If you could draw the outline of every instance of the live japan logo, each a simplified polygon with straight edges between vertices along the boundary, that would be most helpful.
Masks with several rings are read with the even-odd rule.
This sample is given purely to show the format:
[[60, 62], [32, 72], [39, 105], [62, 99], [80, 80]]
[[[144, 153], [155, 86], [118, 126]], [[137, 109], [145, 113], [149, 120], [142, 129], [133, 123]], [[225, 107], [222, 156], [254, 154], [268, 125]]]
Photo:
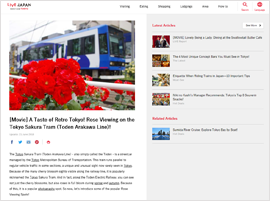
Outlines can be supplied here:
[[7, 6], [10, 7], [10, 10], [28, 10], [29, 8], [30, 6], [31, 8], [31, 3], [7, 3]]

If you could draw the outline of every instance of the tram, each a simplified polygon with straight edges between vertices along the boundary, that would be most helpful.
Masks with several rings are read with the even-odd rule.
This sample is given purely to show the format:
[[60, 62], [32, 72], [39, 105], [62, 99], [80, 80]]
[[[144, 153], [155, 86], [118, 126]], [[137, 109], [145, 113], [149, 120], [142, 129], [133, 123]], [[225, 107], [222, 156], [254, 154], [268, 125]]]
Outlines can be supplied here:
[[71, 58], [77, 61], [80, 65], [82, 75], [89, 75], [94, 78], [109, 79], [116, 79], [125, 78], [121, 71], [125, 70], [125, 60], [124, 37], [123, 31], [107, 25], [99, 25], [94, 27], [89, 28], [48, 39], [42, 41], [18, 48], [17, 64], [19, 72], [22, 72], [23, 66], [31, 61], [36, 61], [48, 59], [55, 60], [58, 58], [64, 58], [68, 59]]

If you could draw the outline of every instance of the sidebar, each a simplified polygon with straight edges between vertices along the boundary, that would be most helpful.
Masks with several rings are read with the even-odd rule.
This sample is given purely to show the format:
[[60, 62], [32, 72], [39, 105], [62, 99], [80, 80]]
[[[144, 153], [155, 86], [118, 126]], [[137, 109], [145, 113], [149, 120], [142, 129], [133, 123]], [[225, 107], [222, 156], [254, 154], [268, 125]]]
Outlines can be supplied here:
[[269, 37], [269, 15], [221, 14], [172, 14], [170, 15], [148, 15], [148, 62], [147, 71], [148, 128], [147, 132], [148, 146], [148, 199], [158, 200], [254, 200], [269, 199]]

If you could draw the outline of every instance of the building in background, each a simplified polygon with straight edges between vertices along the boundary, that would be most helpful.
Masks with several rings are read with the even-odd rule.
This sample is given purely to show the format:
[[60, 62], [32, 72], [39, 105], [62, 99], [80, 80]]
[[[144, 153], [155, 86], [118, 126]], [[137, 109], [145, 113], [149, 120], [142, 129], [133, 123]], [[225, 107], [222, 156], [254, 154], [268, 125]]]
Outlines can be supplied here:
[[80, 21], [72, 21], [72, 24], [76, 26], [76, 30], [80, 30], [92, 27], [99, 25], [103, 25], [104, 24], [117, 28], [121, 30], [125, 33], [131, 32], [131, 21], [105, 21], [87, 20], [82, 20]]
[[47, 36], [42, 37], [41, 41], [42, 40], [45, 40], [57, 37], [58, 36], [64, 35], [60, 33], [53, 33], [55, 34], [51, 34]]
[[10, 70], [12, 66], [15, 70], [17, 67], [17, 52], [19, 47], [32, 44], [34, 42], [24, 41], [19, 41], [19, 42], [11, 44], [10, 46], [9, 57], [9, 68]]

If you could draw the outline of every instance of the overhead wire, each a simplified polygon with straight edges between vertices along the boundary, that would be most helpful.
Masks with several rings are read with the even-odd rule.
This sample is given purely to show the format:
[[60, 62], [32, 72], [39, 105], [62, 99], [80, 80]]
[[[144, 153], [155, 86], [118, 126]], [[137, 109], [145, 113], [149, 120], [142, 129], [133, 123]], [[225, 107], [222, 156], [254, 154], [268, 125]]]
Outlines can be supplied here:
[[42, 32], [39, 42], [42, 40], [42, 37], [45, 30], [48, 24], [49, 20], [48, 20]]
[[40, 26], [36, 28], [34, 28], [34, 29], [21, 34], [10, 38], [10, 40], [17, 38], [26, 34], [30, 33], [43, 27], [48, 25], [49, 24], [53, 23], [56, 21], [53, 21], [49, 22], [46, 24]]
[[36, 27], [37, 21], [36, 22], [35, 27], [34, 27], [31, 38], [29, 43], [29, 47], [30, 46], [34, 32]]
[[[23, 30], [16, 33], [9, 37], [11, 38], [15, 37], [20, 34], [28, 31], [33, 29], [34, 26], [33, 25]], [[16, 23], [15, 22], [19, 22], [17, 21], [13, 21], [10, 23], [10, 27], [10, 28], [14, 28], [16, 30], [18, 28]], [[41, 21], [38, 23], [36, 24], [39, 25], [47, 21]], [[14, 25], [14, 23], [16, 24], [13, 26], [11, 26], [13, 23]]]

